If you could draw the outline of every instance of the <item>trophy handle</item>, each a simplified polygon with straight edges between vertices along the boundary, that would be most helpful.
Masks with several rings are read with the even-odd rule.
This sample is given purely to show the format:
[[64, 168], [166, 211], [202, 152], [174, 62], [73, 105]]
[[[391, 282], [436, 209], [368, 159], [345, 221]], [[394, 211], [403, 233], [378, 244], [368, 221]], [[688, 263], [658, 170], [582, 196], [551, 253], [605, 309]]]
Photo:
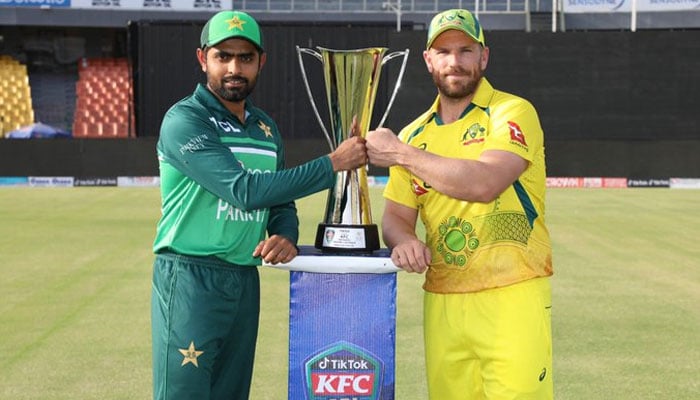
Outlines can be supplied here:
[[408, 47], [406, 50], [402, 51], [393, 52], [386, 55], [382, 60], [381, 65], [384, 66], [384, 64], [392, 59], [402, 55], [404, 56], [401, 68], [396, 82], [394, 88], [392, 95], [387, 106], [384, 114], [377, 127], [382, 127], [385, 121], [392, 106], [396, 96], [402, 80], [407, 62], [409, 53]]
[[327, 130], [319, 113], [311, 91], [305, 69], [305, 66], [302, 57], [302, 53], [310, 54], [315, 57], [320, 61], [323, 62], [321, 54], [310, 48], [302, 48], [297, 45], [296, 48], [298, 56], [298, 59], [301, 70], [303, 80], [313, 111], [326, 138], [331, 151], [335, 150], [337, 146]]

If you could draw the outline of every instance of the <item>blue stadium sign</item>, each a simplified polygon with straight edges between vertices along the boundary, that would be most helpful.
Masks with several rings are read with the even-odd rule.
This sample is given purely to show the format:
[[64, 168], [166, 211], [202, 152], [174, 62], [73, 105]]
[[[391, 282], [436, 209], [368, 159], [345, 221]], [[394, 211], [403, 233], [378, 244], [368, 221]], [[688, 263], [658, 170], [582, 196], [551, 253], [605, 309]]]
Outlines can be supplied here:
[[0, 0], [0, 6], [19, 7], [42, 7], [46, 6], [51, 7], [64, 7], [66, 8], [71, 7], [71, 0]]
[[0, 0], [0, 7], [4, 6], [9, 7], [62, 8], [81, 9], [94, 9], [105, 10], [109, 9], [132, 10], [193, 11], [210, 12], [220, 10], [233, 9], [232, 0]]

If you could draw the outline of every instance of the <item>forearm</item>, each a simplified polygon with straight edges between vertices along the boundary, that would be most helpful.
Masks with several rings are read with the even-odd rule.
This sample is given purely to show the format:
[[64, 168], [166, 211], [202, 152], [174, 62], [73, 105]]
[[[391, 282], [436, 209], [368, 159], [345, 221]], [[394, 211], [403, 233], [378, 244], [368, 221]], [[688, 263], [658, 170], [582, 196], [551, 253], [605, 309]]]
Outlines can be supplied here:
[[385, 244], [390, 248], [392, 248], [407, 241], [414, 240], [418, 240], [415, 229], [415, 222], [413, 223], [391, 213], [385, 212], [382, 219], [382, 233]]
[[387, 199], [383, 221], [383, 233], [384, 241], [392, 251], [391, 256], [392, 262], [397, 266], [409, 272], [424, 272], [431, 262], [431, 254], [425, 243], [417, 237], [416, 232], [417, 210], [404, 206]]
[[[331, 187], [336, 179], [330, 157], [323, 156], [293, 168], [283, 169], [283, 152], [279, 151], [274, 160], [276, 167], [270, 165], [271, 154], [264, 154], [257, 158], [259, 165], [251, 164], [245, 165], [232, 153], [230, 148], [220, 142], [214, 134], [194, 138], [182, 132], [197, 129], [194, 125], [190, 130], [178, 127], [177, 132], [163, 138], [158, 142], [158, 152], [162, 173], [175, 177], [184, 175], [216, 196], [238, 209], [246, 211], [270, 207], [288, 202]], [[199, 140], [196, 147], [191, 149], [183, 146], [195, 140]]]
[[271, 173], [247, 173], [238, 177], [240, 179], [224, 179], [224, 189], [227, 195], [233, 199], [233, 204], [240, 209], [247, 210], [264, 208], [286, 203], [331, 187], [334, 181], [334, 176], [330, 168], [325, 168], [325, 163], [318, 159], [293, 168]]
[[320, 158], [290, 169], [268, 173], [254, 173], [244, 170], [238, 165], [222, 157], [219, 164], [223, 167], [214, 169], [203, 164], [200, 165], [194, 160], [188, 164], [180, 164], [184, 173], [208, 190], [235, 207], [242, 210], [250, 210], [270, 207], [292, 201], [333, 186], [334, 178], [329, 160], [325, 156]]
[[404, 144], [396, 156], [397, 164], [413, 173], [436, 191], [457, 199], [478, 202], [490, 202], [504, 189], [497, 184], [501, 181], [494, 179], [494, 168], [478, 160], [457, 159], [444, 157]]
[[381, 128], [368, 133], [367, 140], [368, 153], [373, 164], [384, 167], [401, 166], [416, 176], [432, 189], [456, 199], [475, 202], [489, 202], [501, 193], [508, 185], [512, 184], [514, 177], [502, 173], [503, 166], [499, 165], [504, 155], [494, 156], [487, 151], [478, 160], [468, 159], [450, 158], [438, 155], [400, 141], [391, 130]]

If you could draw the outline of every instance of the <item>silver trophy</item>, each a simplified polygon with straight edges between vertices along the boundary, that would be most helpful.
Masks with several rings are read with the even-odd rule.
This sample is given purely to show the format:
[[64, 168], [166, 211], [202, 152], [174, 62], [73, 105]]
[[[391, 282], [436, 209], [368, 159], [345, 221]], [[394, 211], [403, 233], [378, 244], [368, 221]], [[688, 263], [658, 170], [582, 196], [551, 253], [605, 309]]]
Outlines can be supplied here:
[[[369, 130], [378, 85], [383, 65], [390, 60], [403, 55], [403, 62], [392, 94], [384, 114], [378, 126], [382, 126], [392, 105], [400, 85], [407, 62], [409, 50], [394, 52], [385, 55], [387, 48], [378, 47], [349, 50], [335, 50], [317, 47], [318, 51], [297, 46], [297, 52], [304, 83], [314, 112], [332, 151], [343, 141], [352, 136], [365, 136]], [[372, 223], [367, 178], [367, 165], [351, 171], [341, 171], [337, 173], [334, 187], [329, 192], [324, 222], [318, 225], [315, 247], [325, 252], [346, 252], [365, 253], [380, 249], [379, 237], [377, 225]], [[306, 74], [302, 53], [310, 54], [317, 58], [322, 64], [331, 124], [331, 133], [327, 130], [315, 104]]]

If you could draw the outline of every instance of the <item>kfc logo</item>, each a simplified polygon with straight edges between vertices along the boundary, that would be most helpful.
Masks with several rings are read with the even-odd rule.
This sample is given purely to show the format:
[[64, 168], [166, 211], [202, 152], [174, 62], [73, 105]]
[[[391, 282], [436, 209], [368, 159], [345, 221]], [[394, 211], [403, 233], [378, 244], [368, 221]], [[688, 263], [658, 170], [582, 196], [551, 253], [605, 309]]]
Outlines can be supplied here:
[[375, 400], [380, 398], [383, 363], [377, 358], [364, 349], [345, 342], [339, 342], [312, 356], [305, 362], [306, 382], [306, 392], [308, 400], [337, 400], [341, 399], [356, 400]]
[[312, 373], [312, 382], [314, 395], [319, 396], [334, 396], [338, 395], [347, 396], [367, 396], [371, 393], [374, 386], [374, 374], [359, 374], [361, 373], [338, 374]]

